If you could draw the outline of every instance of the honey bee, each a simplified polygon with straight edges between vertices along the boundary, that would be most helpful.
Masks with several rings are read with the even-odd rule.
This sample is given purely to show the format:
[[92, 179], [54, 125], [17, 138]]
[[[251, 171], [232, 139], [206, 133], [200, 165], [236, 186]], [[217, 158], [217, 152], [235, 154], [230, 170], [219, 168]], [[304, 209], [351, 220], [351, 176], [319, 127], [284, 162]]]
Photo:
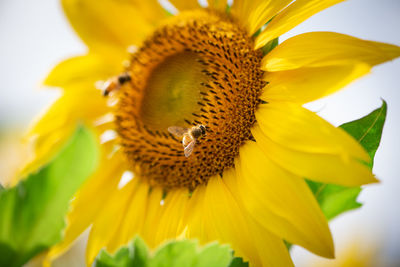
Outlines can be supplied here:
[[103, 96], [108, 96], [112, 91], [116, 91], [120, 89], [121, 86], [127, 82], [131, 81], [131, 76], [127, 73], [123, 73], [123, 74], [113, 77], [106, 81], [103, 86]]
[[190, 128], [190, 129], [177, 126], [174, 126], [168, 127], [168, 131], [178, 137], [182, 137], [182, 144], [184, 148], [184, 156], [189, 157], [193, 151], [195, 145], [198, 139], [206, 134], [206, 127], [203, 125], [197, 125], [199, 126], [194, 126]]

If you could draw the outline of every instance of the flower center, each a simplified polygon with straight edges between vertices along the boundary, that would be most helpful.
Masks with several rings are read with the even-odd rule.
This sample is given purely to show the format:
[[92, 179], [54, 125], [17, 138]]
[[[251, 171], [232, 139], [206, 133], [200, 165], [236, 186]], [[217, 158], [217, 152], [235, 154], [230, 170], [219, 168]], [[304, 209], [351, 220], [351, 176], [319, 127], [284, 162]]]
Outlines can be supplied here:
[[200, 111], [197, 102], [201, 101], [201, 96], [200, 92], [205, 92], [204, 88], [201, 84], [207, 82], [207, 77], [202, 71], [204, 66], [199, 62], [200, 58], [193, 52], [182, 52], [170, 56], [166, 58], [157, 66], [153, 70], [145, 88], [140, 113], [143, 123], [153, 130], [165, 131], [169, 126], [176, 125], [185, 125], [185, 119], [189, 121], [194, 119], [192, 114]]
[[[132, 165], [133, 170], [137, 175], [151, 184], [167, 188], [182, 187], [194, 188], [199, 184], [207, 182], [210, 177], [221, 173], [234, 165], [234, 158], [238, 155], [240, 146], [247, 140], [252, 140], [250, 129], [255, 122], [255, 110], [260, 101], [259, 96], [265, 83], [262, 79], [263, 73], [260, 69], [262, 51], [254, 51], [252, 38], [231, 19], [226, 15], [204, 10], [184, 12], [172, 18], [155, 32], [132, 57], [127, 71], [132, 77], [118, 92], [119, 102], [116, 112], [116, 124], [124, 151]], [[198, 131], [195, 137], [189, 134], [179, 137], [167, 130], [171, 127], [188, 129], [185, 133], [193, 127], [205, 125], [205, 136]], [[194, 140], [193, 152], [186, 158], [181, 138], [186, 146]]]

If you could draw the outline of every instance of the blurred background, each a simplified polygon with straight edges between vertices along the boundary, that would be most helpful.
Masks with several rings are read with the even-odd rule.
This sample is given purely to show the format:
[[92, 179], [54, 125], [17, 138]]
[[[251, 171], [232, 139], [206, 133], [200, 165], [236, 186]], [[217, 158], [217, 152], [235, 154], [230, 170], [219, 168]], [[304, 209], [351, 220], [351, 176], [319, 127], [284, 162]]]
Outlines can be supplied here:
[[[381, 145], [376, 155], [374, 172], [381, 181], [378, 185], [367, 186], [362, 192], [358, 200], [365, 204], [361, 209], [347, 213], [331, 221], [331, 229], [334, 237], [337, 256], [337, 260], [325, 260], [313, 255], [302, 249], [295, 247], [292, 252], [296, 266], [400, 266], [400, 210], [398, 206], [400, 202], [400, 169], [398, 165], [400, 148], [400, 94], [399, 90], [400, 60], [376, 66], [371, 74], [355, 82], [339, 93], [306, 105], [310, 109], [337, 126], [345, 122], [360, 118], [381, 105], [381, 98], [388, 102], [388, 112]], [[58, 92], [41, 87], [40, 83], [54, 65], [66, 58], [83, 53], [87, 50], [69, 26], [57, 0], [30, 1], [26, 0], [0, 0], [0, 86], [1, 90], [0, 105], [0, 183], [4, 182], [18, 165], [18, 159], [24, 156], [25, 152], [17, 145], [20, 138], [31, 122], [58, 96]], [[352, 0], [337, 5], [314, 16], [282, 37], [282, 41], [294, 35], [310, 31], [334, 31], [352, 35], [361, 38], [400, 45], [400, 0]], [[82, 248], [68, 254], [70, 258], [83, 257]], [[73, 266], [79, 266], [83, 261], [75, 258]], [[345, 265], [347, 259], [355, 259], [350, 265]]]

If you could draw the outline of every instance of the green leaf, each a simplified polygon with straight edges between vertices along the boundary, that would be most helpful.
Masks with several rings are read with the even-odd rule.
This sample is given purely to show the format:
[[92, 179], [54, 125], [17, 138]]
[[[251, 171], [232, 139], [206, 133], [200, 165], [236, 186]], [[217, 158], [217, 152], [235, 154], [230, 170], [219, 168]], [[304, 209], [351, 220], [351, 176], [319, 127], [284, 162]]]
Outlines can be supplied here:
[[[328, 220], [330, 220], [339, 215], [347, 211], [359, 208], [363, 205], [357, 201], [357, 198], [362, 189], [359, 187], [348, 187], [330, 184], [325, 184], [307, 180], [308, 185], [314, 194], [323, 212]], [[382, 106], [361, 119], [359, 119], [339, 126], [351, 135], [364, 147], [371, 157], [373, 159], [380, 143], [381, 137], [386, 116], [387, 106], [386, 102], [383, 101]], [[368, 166], [372, 168], [372, 163]]]
[[[211, 243], [200, 249], [196, 241], [187, 240], [179, 241], [172, 241], [162, 246], [155, 252], [154, 256], [149, 256], [146, 246], [138, 236], [127, 247], [123, 247], [113, 255], [108, 254], [107, 252], [103, 250], [96, 259], [94, 267], [126, 267], [130, 266], [141, 267], [176, 267], [180, 266], [195, 267], [206, 267], [210, 266], [221, 267], [228, 267], [232, 260], [232, 250], [226, 245], [223, 246], [216, 243]], [[235, 265], [238, 267], [242, 265]]]
[[226, 245], [220, 245], [217, 243], [211, 243], [204, 247], [200, 252], [198, 256], [198, 260], [196, 264], [194, 266], [198, 267], [219, 266], [229, 266], [229, 265], [232, 260], [232, 250]]
[[127, 266], [143, 267], [148, 266], [148, 262], [149, 258], [147, 246], [145, 244], [140, 238], [135, 238], [128, 246], [120, 248], [114, 255], [111, 255], [104, 250], [102, 250], [96, 259], [95, 266], [98, 267], [129, 267]]
[[387, 103], [383, 100], [382, 106], [361, 119], [352, 122], [346, 123], [340, 126], [343, 129], [355, 138], [365, 149], [369, 154], [372, 160], [370, 166], [371, 169], [373, 165], [373, 160], [380, 143], [383, 129], [386, 117], [387, 109]]
[[150, 260], [149, 266], [154, 267], [186, 266], [194, 266], [196, 259], [197, 254], [196, 251], [196, 244], [192, 241], [181, 242], [172, 242], [167, 244], [159, 249], [156, 253], [154, 258]]
[[235, 257], [231, 262], [229, 266], [230, 267], [249, 267], [249, 263], [247, 262], [243, 262], [243, 259], [239, 257]]
[[361, 187], [346, 187], [337, 185], [329, 184], [325, 184], [312, 181], [306, 180], [310, 187], [315, 189], [313, 191], [317, 200], [320, 205], [321, 209], [328, 220], [332, 219], [340, 214], [350, 210], [356, 209], [362, 206], [362, 204], [356, 201], [358, 196], [361, 191]]
[[61, 239], [61, 231], [65, 225], [64, 217], [68, 209], [69, 201], [78, 188], [95, 169], [97, 164], [98, 148], [93, 134], [84, 128], [80, 128], [70, 140], [65, 147], [49, 164], [20, 182], [16, 187], [7, 188], [0, 192], [0, 266], [21, 266], [31, 258], [57, 242]]

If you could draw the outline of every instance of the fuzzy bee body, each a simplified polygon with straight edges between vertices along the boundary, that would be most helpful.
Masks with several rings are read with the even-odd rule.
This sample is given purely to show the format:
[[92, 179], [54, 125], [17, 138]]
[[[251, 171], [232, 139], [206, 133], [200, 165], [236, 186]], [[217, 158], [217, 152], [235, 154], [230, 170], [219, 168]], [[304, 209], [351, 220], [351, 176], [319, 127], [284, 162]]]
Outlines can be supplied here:
[[195, 145], [198, 139], [206, 134], [206, 127], [203, 125], [197, 125], [199, 126], [194, 126], [191, 128], [185, 128], [177, 126], [174, 126], [168, 127], [168, 131], [178, 137], [182, 137], [182, 144], [184, 148], [184, 153], [186, 157], [189, 157], [193, 151]]
[[118, 76], [113, 77], [106, 81], [103, 86], [103, 94], [104, 96], [108, 96], [111, 92], [119, 90], [121, 86], [130, 81], [131, 81], [131, 76], [127, 73], [125, 73]]

